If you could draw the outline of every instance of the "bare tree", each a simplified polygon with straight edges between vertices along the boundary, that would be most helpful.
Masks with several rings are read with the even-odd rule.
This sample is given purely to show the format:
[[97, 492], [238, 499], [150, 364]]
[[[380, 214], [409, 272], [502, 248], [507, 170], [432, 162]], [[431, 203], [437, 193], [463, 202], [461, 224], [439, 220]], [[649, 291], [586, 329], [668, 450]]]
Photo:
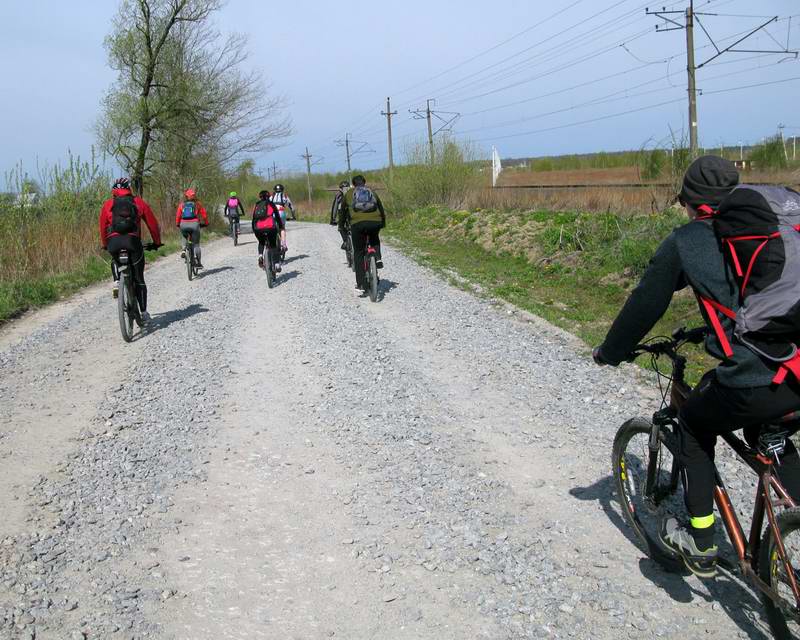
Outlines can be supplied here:
[[146, 176], [161, 172], [163, 178], [179, 179], [203, 168], [214, 171], [239, 154], [261, 152], [274, 148], [291, 133], [291, 123], [284, 113], [284, 101], [272, 95], [258, 72], [245, 73], [240, 69], [247, 57], [246, 40], [242, 35], [223, 37], [209, 25], [210, 15], [221, 7], [221, 0], [122, 0], [112, 33], [105, 41], [112, 67], [120, 73], [118, 79], [105, 98], [103, 115], [96, 128], [104, 148], [130, 170], [136, 190], [142, 192]]

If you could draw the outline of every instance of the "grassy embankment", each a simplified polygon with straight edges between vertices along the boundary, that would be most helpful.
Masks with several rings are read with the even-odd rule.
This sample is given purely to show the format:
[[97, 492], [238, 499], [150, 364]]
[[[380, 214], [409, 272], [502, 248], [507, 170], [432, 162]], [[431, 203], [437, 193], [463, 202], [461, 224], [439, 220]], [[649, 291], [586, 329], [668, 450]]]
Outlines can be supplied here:
[[[621, 215], [609, 213], [561, 213], [546, 211], [473, 211], [426, 208], [393, 219], [386, 234], [413, 253], [418, 259], [445, 274], [454, 272], [461, 278], [478, 285], [485, 294], [505, 300], [534, 313], [580, 337], [589, 344], [599, 343], [662, 239], [686, 218], [681, 211], [669, 210], [659, 215]], [[670, 309], [656, 328], [656, 332], [666, 333], [678, 326], [701, 322], [694, 299], [686, 293], [678, 295]]]

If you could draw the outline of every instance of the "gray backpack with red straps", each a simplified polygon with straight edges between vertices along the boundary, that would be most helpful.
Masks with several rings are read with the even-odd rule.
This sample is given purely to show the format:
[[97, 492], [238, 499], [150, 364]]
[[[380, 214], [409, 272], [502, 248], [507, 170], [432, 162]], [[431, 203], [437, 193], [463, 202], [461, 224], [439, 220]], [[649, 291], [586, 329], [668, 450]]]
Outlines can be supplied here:
[[774, 382], [781, 383], [790, 372], [800, 379], [800, 355], [796, 344], [800, 335], [800, 194], [789, 188], [761, 185], [738, 185], [722, 202], [712, 218], [715, 231], [738, 284], [740, 306], [736, 312], [712, 300], [700, 298], [725, 354], [730, 357], [732, 350], [719, 321], [718, 313], [735, 320], [734, 339], [764, 358], [780, 365]]

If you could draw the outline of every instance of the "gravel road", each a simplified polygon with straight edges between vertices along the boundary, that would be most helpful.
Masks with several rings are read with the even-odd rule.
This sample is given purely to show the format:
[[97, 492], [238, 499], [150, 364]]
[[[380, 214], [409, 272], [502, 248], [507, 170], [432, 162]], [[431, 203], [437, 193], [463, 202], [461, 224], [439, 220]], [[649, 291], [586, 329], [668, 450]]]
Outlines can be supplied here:
[[[205, 274], [189, 284], [177, 258], [164, 259], [147, 269], [153, 321], [148, 332], [129, 345], [121, 341], [108, 283], [12, 324], [0, 333], [0, 639], [169, 638], [432, 638], [769, 638], [756, 595], [727, 575], [705, 582], [665, 573], [644, 556], [623, 524], [612, 490], [609, 459], [614, 430], [629, 416], [650, 414], [656, 393], [631, 367], [615, 370], [595, 368], [577, 339], [509, 306], [461, 291], [388, 246], [379, 304], [357, 296], [333, 227], [296, 222], [289, 227], [290, 254], [276, 288], [268, 291], [250, 234], [237, 249], [224, 239], [204, 248]], [[723, 472], [731, 471], [736, 504], [750, 507], [750, 483], [740, 468], [723, 459]]]

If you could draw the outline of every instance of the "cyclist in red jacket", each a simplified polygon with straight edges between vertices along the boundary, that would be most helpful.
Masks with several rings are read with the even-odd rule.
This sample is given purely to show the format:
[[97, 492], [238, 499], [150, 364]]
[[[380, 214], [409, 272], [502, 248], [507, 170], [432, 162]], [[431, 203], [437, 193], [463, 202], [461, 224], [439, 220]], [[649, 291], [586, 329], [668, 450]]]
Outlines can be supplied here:
[[[203, 268], [201, 261], [200, 236], [200, 228], [209, 225], [207, 213], [205, 209], [196, 197], [196, 191], [190, 187], [184, 192], [185, 200], [179, 204], [176, 213], [176, 224], [185, 240], [191, 235], [195, 257], [197, 268]], [[185, 258], [186, 243], [184, 242], [183, 250], [181, 254], [181, 258]]]
[[161, 246], [160, 227], [149, 204], [140, 197], [132, 194], [128, 178], [117, 178], [112, 187], [112, 197], [103, 204], [99, 218], [99, 229], [101, 245], [112, 255], [112, 274], [114, 279], [113, 294], [115, 299], [118, 295], [118, 281], [117, 262], [120, 251], [127, 250], [133, 269], [136, 294], [143, 320], [147, 321], [149, 317], [146, 311], [147, 303], [147, 289], [144, 278], [144, 248], [141, 241], [141, 224], [143, 219], [148, 228], [152, 241], [152, 247]]

